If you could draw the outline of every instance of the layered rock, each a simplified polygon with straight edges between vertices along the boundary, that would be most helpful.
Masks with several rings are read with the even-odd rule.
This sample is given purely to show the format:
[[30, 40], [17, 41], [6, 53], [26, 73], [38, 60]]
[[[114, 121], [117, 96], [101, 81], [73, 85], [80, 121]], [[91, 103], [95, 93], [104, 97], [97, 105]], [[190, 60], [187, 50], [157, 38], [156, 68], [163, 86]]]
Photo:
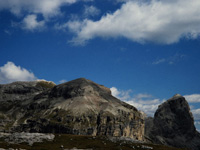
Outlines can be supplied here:
[[146, 129], [145, 133], [148, 139], [155, 143], [173, 146], [176, 147], [184, 148], [188, 148], [194, 150], [200, 150], [200, 135], [196, 130], [192, 113], [190, 112], [190, 108], [185, 98], [178, 94], [176, 95], [159, 106], [155, 114], [153, 119], [149, 117], [146, 121]]
[[[1, 130], [19, 132], [23, 131], [30, 132], [57, 133], [62, 133], [82, 135], [94, 135], [119, 136], [130, 137], [134, 139], [143, 140], [144, 138], [144, 119], [142, 114], [134, 107], [117, 99], [111, 95], [110, 89], [86, 79], [82, 78], [55, 86], [52, 88], [47, 88], [40, 84], [36, 86], [34, 82], [23, 82], [0, 86], [1, 97], [0, 98], [0, 115], [3, 114], [0, 120], [4, 125], [2, 125]], [[15, 92], [5, 92], [7, 87], [9, 90], [11, 85]], [[14, 88], [13, 84], [21, 88]], [[4, 108], [6, 104], [6, 109]]]

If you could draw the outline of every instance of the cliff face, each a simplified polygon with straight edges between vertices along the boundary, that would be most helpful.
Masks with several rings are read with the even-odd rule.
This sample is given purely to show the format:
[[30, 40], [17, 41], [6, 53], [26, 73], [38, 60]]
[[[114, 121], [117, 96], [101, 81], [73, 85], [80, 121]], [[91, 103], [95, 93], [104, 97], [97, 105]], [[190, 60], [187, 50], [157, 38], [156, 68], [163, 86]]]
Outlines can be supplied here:
[[175, 96], [160, 105], [155, 114], [153, 119], [149, 118], [146, 121], [146, 129], [145, 133], [147, 137], [155, 143], [173, 146], [176, 147], [185, 148], [189, 148], [193, 150], [200, 150], [200, 135], [196, 130], [192, 113], [190, 112], [190, 108], [185, 98], [179, 95], [175, 95]]
[[57, 133], [63, 133], [81, 135], [95, 135], [118, 136], [122, 136], [129, 137], [140, 140], [144, 140], [144, 119], [141, 113], [134, 107], [119, 100], [111, 95], [110, 89], [86, 79], [81, 78], [49, 88], [43, 84], [38, 84], [35, 82], [19, 82], [6, 85], [0, 85], [0, 130], [9, 132], [10, 131], [19, 132], [23, 131], [30, 132]]

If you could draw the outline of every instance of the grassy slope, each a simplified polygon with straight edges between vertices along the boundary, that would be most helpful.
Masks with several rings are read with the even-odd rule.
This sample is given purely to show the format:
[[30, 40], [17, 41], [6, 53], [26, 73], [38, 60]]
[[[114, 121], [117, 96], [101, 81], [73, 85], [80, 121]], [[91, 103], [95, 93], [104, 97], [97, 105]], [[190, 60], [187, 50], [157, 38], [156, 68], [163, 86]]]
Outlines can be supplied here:
[[77, 148], [84, 149], [103, 150], [107, 149], [108, 150], [132, 150], [134, 145], [135, 149], [136, 150], [142, 150], [141, 145], [147, 145], [154, 148], [152, 149], [155, 150], [184, 150], [182, 149], [168, 147], [160, 145], [142, 144], [137, 144], [133, 143], [125, 144], [122, 142], [117, 142], [115, 143], [110, 141], [103, 137], [98, 137], [86, 136], [66, 135], [56, 135], [56, 136], [53, 142], [46, 141], [42, 143], [35, 143], [31, 146], [28, 145], [24, 143], [20, 144], [9, 144], [5, 142], [3, 142], [2, 138], [0, 141], [0, 148], [21, 148], [29, 150], [61, 150], [60, 146], [63, 145], [65, 149], [66, 148], [71, 149], [75, 147]]

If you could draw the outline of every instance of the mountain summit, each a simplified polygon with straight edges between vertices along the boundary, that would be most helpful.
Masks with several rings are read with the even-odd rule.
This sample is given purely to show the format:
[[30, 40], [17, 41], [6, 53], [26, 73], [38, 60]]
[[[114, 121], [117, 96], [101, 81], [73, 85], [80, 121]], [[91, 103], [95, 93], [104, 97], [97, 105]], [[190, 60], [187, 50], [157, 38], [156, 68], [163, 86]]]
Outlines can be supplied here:
[[154, 143], [162, 144], [182, 148], [188, 148], [194, 150], [200, 150], [200, 135], [196, 130], [192, 113], [190, 112], [190, 108], [188, 103], [185, 99], [184, 97], [179, 94], [177, 94], [159, 106], [155, 114], [153, 119], [147, 119], [146, 124], [146, 130], [145, 132], [147, 137]]
[[[134, 107], [112, 96], [110, 89], [86, 79], [80, 78], [75, 80], [51, 87], [46, 86], [43, 84], [36, 85], [35, 82], [20, 82], [4, 85], [0, 85], [0, 91], [1, 95], [0, 100], [0, 130], [6, 132], [32, 132], [55, 133], [63, 133], [81, 135], [98, 135], [115, 136], [117, 137], [122, 136], [140, 140], [144, 140], [144, 119], [142, 114]], [[16, 88], [9, 88], [14, 86]]]

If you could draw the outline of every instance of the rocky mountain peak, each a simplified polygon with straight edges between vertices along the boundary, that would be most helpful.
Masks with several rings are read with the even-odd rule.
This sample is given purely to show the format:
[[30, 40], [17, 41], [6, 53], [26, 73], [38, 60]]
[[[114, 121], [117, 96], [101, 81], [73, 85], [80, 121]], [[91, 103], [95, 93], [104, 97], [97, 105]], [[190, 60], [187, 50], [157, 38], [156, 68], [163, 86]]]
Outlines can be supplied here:
[[194, 121], [192, 113], [190, 112], [190, 108], [188, 103], [184, 97], [180, 95], [177, 94], [159, 106], [156, 112], [152, 121], [154, 122], [148, 124], [152, 125], [151, 126], [151, 129], [147, 129], [147, 135], [153, 142], [182, 148], [190, 148], [193, 150], [199, 150], [198, 147], [200, 147], [200, 137], [199, 132], [198, 134], [194, 125]]
[[[174, 134], [175, 132], [179, 132], [179, 134], [187, 134], [188, 137], [188, 134], [193, 134], [196, 130], [194, 125], [194, 121], [192, 113], [190, 112], [190, 108], [188, 103], [185, 99], [184, 97], [178, 95], [174, 96], [170, 99], [168, 100], [164, 103], [160, 105], [155, 114], [154, 122], [157, 124], [158, 122], [160, 125], [160, 121], [161, 121], [163, 125], [166, 124], [163, 127], [163, 134], [165, 134], [165, 132], [171, 132]], [[168, 134], [168, 136], [171, 136], [171, 134]]]
[[54, 87], [51, 91], [50, 96], [53, 97], [60, 97], [69, 98], [81, 96], [85, 95], [90, 95], [94, 94], [103, 96], [110, 95], [111, 93], [110, 89], [105, 87], [102, 85], [97, 84], [90, 80], [83, 78], [78, 78], [80, 79], [73, 80], [59, 85]]
[[127, 113], [131, 110], [138, 112], [142, 117], [142, 114], [134, 107], [123, 102], [116, 98], [111, 95], [111, 93], [110, 89], [102, 85], [100, 85], [90, 80], [83, 78], [79, 78], [56, 86], [51, 89], [49, 94], [49, 98], [51, 102], [52, 107], [56, 107], [60, 109], [63, 109], [67, 111], [73, 112], [74, 115], [93, 113], [97, 114], [105, 112], [115, 115], [118, 114], [118, 111], [121, 110]]
[[183, 97], [179, 94], [176, 94], [172, 97], [174, 98]]
[[[134, 107], [112, 96], [110, 89], [84, 78], [79, 78], [62, 84], [49, 87], [49, 82], [43, 82], [36, 86], [32, 83], [16, 83], [16, 87], [20, 87], [18, 92], [5, 93], [5, 90], [0, 90], [2, 95], [2, 103], [0, 100], [0, 131], [29, 132], [58, 133], [62, 133], [84, 135], [102, 135], [119, 137], [122, 136], [140, 140], [144, 140], [144, 119], [142, 114]], [[30, 86], [23, 86], [27, 84], [31, 84], [30, 89], [36, 89], [36, 91], [30, 92], [27, 94], [21, 94], [21, 91], [26, 90]], [[11, 84], [3, 85], [3, 88], [10, 88]], [[16, 90], [14, 86], [12, 90]], [[18, 101], [16, 103], [16, 96]]]
[[167, 109], [169, 112], [170, 114], [171, 112], [177, 114], [175, 115], [180, 115], [175, 112], [179, 111], [185, 111], [186, 114], [186, 112], [189, 113], [191, 118], [193, 118], [192, 115], [193, 114], [190, 114], [190, 108], [188, 103], [184, 97], [179, 94], [177, 94], [175, 95], [171, 98], [166, 101], [160, 105], [159, 106], [155, 114], [156, 115], [160, 113], [162, 111]]

